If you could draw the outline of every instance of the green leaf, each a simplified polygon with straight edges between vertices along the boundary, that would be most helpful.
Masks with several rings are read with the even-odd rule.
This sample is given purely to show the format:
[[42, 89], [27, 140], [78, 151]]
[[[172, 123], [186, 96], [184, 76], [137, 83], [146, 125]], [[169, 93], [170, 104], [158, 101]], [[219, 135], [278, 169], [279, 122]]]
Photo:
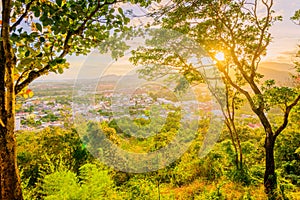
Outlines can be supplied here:
[[62, 4], [62, 0], [56, 0], [56, 3], [60, 8]]
[[65, 63], [65, 59], [61, 58], [57, 58], [56, 61], [57, 64], [60, 64]]
[[17, 30], [20, 34], [22, 32], [23, 28], [23, 27], [22, 27]]
[[42, 57], [43, 53], [41, 53], [43, 52], [39, 53], [36, 57]]
[[25, 53], [25, 57], [28, 57], [30, 55], [30, 51], [29, 50]]
[[111, 8], [109, 12], [110, 14], [115, 12], [115, 9], [113, 8]]
[[45, 38], [44, 37], [40, 37], [39, 41], [40, 39], [40, 42], [44, 43], [42, 42], [45, 42]]
[[63, 73], [63, 69], [61, 68], [62, 67], [58, 68], [58, 73], [62, 74]]
[[40, 10], [38, 8], [34, 13], [35, 18], [36, 17], [39, 17], [40, 15]]
[[30, 63], [31, 63], [31, 59], [29, 58], [22, 60], [20, 64], [22, 65], [26, 65]]
[[123, 16], [124, 16], [123, 9], [119, 7], [118, 10], [119, 13]]
[[35, 39], [39, 34], [36, 32], [32, 32], [31, 34], [30, 32], [30, 37]]
[[[15, 41], [19, 39], [19, 36], [17, 34], [13, 33], [11, 36], [11, 40]], [[1, 39], [2, 39], [2, 38], [1, 37]]]
[[53, 67], [57, 64], [56, 61], [57, 60], [53, 60], [49, 62], [49, 64], [52, 68]]
[[42, 31], [42, 25], [40, 23], [36, 23], [36, 27], [41, 33]]

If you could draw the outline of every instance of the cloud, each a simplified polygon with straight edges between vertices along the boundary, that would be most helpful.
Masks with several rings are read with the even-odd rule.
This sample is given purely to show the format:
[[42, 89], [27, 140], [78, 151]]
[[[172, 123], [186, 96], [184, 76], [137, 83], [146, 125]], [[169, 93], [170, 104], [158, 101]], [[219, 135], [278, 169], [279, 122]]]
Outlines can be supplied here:
[[298, 52], [295, 50], [289, 50], [291, 51], [286, 51], [280, 52], [281, 55], [290, 56], [294, 55]]

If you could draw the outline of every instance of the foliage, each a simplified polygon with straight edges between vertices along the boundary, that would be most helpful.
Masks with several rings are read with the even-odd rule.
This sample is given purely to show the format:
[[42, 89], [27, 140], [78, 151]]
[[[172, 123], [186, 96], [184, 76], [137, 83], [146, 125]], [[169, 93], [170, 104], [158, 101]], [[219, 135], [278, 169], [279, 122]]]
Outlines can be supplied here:
[[79, 176], [72, 172], [68, 171], [58, 171], [51, 174], [45, 176], [43, 180], [42, 189], [46, 199], [95, 199], [95, 200], [100, 198], [109, 199], [117, 199], [117, 194], [114, 188], [114, 185], [112, 180], [108, 173], [108, 171], [99, 169], [97, 165], [91, 164], [81, 166]]
[[146, 178], [144, 179], [136, 178], [134, 177], [130, 179], [124, 186], [126, 189], [124, 190], [129, 190], [130, 192], [128, 197], [126, 198], [131, 199], [138, 199], [147, 200], [156, 199], [158, 195], [157, 196], [156, 190], [157, 192], [157, 187], [155, 183], [154, 184], [152, 180]]
[[[100, 197], [106, 199], [156, 199], [160, 195], [160, 199], [171, 199], [175, 198], [182, 199], [192, 198], [197, 199], [231, 199], [238, 195], [240, 199], [263, 199], [264, 195], [256, 191], [260, 184], [263, 177], [263, 167], [260, 160], [261, 156], [257, 155], [254, 144], [260, 142], [260, 136], [253, 132], [248, 132], [249, 136], [245, 136], [244, 141], [248, 137], [252, 138], [251, 142], [247, 142], [243, 145], [245, 155], [249, 154], [247, 162], [252, 164], [245, 169], [247, 173], [240, 173], [230, 161], [233, 157], [232, 145], [228, 135], [224, 135], [222, 140], [218, 142], [212, 151], [204, 158], [198, 157], [198, 151], [203, 137], [200, 133], [189, 149], [181, 158], [164, 169], [154, 172], [143, 174], [130, 174], [109, 169], [102, 164], [94, 161], [87, 153], [85, 146], [80, 140], [75, 130], [67, 130], [59, 128], [47, 129], [35, 133], [25, 132], [18, 135], [19, 150], [18, 157], [23, 180], [24, 196], [27, 199], [41, 198], [46, 199], [96, 199]], [[299, 134], [293, 130], [299, 125], [294, 123], [293, 127], [289, 127], [279, 138], [279, 142], [276, 151], [280, 180], [278, 188], [278, 196], [290, 197], [299, 190], [297, 183], [290, 175], [295, 175], [297, 171], [288, 171], [286, 163], [293, 163], [296, 158], [294, 153], [297, 148]], [[91, 127], [95, 126], [99, 128], [101, 124], [89, 123]], [[148, 145], [153, 145], [154, 140], [147, 140]], [[112, 136], [118, 133], [114, 131], [108, 131]], [[144, 141], [135, 140], [137, 144], [143, 144]], [[205, 125], [200, 129], [205, 129]], [[290, 144], [286, 143], [288, 139]]]
[[[78, 55], [82, 54], [86, 55], [92, 48], [96, 48], [110, 37], [110, 30], [117, 32], [127, 30], [126, 25], [130, 21], [121, 8], [115, 9], [112, 5], [117, 3], [117, 1], [102, 2], [92, 1], [87, 2], [85, 1], [58, 1], [54, 2], [50, 1], [23, 1], [13, 1], [12, 9], [15, 11], [10, 15], [12, 24], [11, 29], [11, 40], [15, 55], [19, 59], [15, 68], [16, 80], [17, 80], [16, 87], [18, 93], [34, 79], [49, 72], [61, 73], [69, 66], [64, 56], [74, 54]], [[133, 3], [140, 3], [144, 6], [149, 4], [149, 2], [139, 1]]]
[[300, 184], [299, 179], [300, 181], [300, 163], [299, 159], [300, 153], [299, 149], [300, 137], [300, 133], [297, 129], [293, 129], [294, 125], [289, 129], [291, 130], [284, 132], [282, 136], [278, 138], [278, 142], [276, 146], [276, 158], [277, 164], [280, 168], [280, 170], [279, 171], [282, 177], [289, 180], [294, 184], [299, 186]]
[[52, 129], [48, 128], [41, 131], [35, 133], [27, 132], [18, 135], [17, 139], [18, 139], [19, 150], [18, 151], [18, 164], [20, 165], [20, 169], [22, 173], [22, 179], [27, 180], [26, 187], [30, 188], [34, 188], [38, 183], [39, 179], [43, 178], [43, 176], [56, 171], [60, 169], [70, 170], [76, 173], [78, 172], [80, 167], [88, 161], [92, 160], [89, 154], [86, 149], [82, 145], [82, 143], [75, 130], [65, 130], [58, 128], [54, 128]]

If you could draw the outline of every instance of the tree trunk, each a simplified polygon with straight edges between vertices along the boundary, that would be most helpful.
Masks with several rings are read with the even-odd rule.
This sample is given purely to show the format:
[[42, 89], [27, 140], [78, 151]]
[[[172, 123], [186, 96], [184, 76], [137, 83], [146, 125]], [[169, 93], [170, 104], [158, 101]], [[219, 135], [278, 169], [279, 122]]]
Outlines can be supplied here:
[[16, 141], [14, 133], [15, 125], [15, 98], [14, 75], [14, 71], [16, 63], [15, 57], [10, 41], [10, 16], [11, 10], [12, 0], [2, 0], [2, 25], [1, 30], [0, 53], [0, 200], [22, 200], [21, 183], [17, 166]]
[[237, 151], [238, 161], [237, 165], [239, 167], [236, 169], [243, 170], [243, 156], [241, 143], [238, 132], [236, 128], [236, 126], [234, 120], [235, 119], [231, 119], [232, 126], [233, 128], [233, 132], [235, 136], [235, 138], [237, 145], [238, 153]]
[[[15, 125], [15, 96], [13, 80], [13, 63], [12, 65], [4, 55], [0, 60], [1, 61], [0, 68], [0, 118], [1, 122], [0, 127], [0, 200], [22, 200], [21, 183], [18, 170], [17, 164], [16, 145], [16, 141], [14, 133]], [[0, 48], [1, 53], [2, 48]]]
[[265, 165], [266, 167], [264, 177], [264, 183], [266, 194], [267, 194], [269, 199], [274, 199], [275, 197], [275, 190], [277, 186], [277, 180], [275, 172], [274, 150], [275, 140], [276, 137], [270, 134], [267, 134], [265, 140], [266, 161]]
[[229, 121], [230, 120], [226, 118], [226, 125], [228, 129], [230, 136], [231, 141], [234, 148], [235, 154], [235, 164], [234, 162], [236, 169], [239, 169], [239, 151], [238, 151], [236, 143], [233, 135], [233, 131], [230, 125]]
[[[14, 133], [11, 129], [15, 126], [11, 124], [7, 124], [6, 128], [1, 128], [0, 133], [0, 169], [0, 184], [1, 194], [0, 199], [5, 200], [21, 200], [23, 199], [21, 189], [21, 184], [18, 170], [17, 166], [16, 151], [16, 142], [15, 138]], [[12, 125], [13, 127], [10, 126]]]

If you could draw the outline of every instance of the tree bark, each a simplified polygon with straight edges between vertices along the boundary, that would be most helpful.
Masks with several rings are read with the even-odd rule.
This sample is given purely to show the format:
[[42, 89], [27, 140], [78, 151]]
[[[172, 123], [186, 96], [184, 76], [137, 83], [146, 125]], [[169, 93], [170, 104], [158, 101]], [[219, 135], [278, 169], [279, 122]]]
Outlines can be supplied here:
[[15, 125], [15, 100], [14, 77], [14, 71], [16, 63], [14, 53], [12, 47], [10, 43], [10, 16], [12, 1], [10, 0], [2, 0], [2, 24], [1, 31], [0, 54], [0, 200], [23, 200], [21, 189], [21, 183], [18, 169], [17, 164], [16, 141], [14, 133]]
[[16, 140], [14, 135], [15, 123], [15, 94], [14, 90], [13, 69], [15, 65], [10, 56], [6, 56], [4, 52], [3, 43], [1, 43], [0, 52], [0, 93], [0, 158], [0, 200], [22, 200], [21, 183], [17, 166]]
[[264, 177], [264, 181], [265, 191], [268, 196], [269, 199], [274, 199], [275, 197], [275, 192], [277, 185], [277, 178], [275, 172], [274, 150], [275, 140], [276, 137], [268, 133], [267, 134], [265, 140], [265, 146], [266, 158], [265, 165], [266, 167]]
[[12, 124], [7, 124], [7, 127], [3, 128], [2, 126], [0, 133], [0, 164], [1, 162], [0, 169], [0, 182], [1, 194], [0, 199], [3, 200], [21, 200], [23, 199], [21, 189], [21, 183], [17, 166], [16, 151], [16, 142], [13, 131], [11, 131], [12, 126], [9, 126]]
[[1, 55], [0, 72], [0, 89], [1, 87], [0, 96], [0, 121], [1, 119], [0, 128], [0, 200], [22, 200], [21, 184], [17, 164], [16, 141], [14, 133], [15, 125], [15, 98], [13, 78], [13, 68], [14, 64], [8, 60], [8, 58], [3, 56], [3, 48], [0, 48]]

